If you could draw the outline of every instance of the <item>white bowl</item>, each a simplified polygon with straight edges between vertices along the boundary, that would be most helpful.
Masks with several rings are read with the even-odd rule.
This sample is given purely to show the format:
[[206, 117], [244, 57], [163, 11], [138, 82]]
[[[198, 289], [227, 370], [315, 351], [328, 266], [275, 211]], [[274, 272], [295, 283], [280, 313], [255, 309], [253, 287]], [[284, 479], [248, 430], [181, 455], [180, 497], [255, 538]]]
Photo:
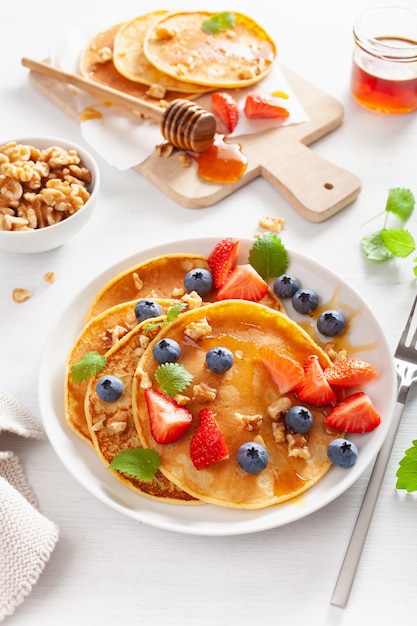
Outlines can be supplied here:
[[[97, 163], [90, 153], [80, 146], [67, 140], [55, 137], [32, 137], [9, 140], [43, 149], [52, 146], [58, 146], [67, 150], [72, 149], [76, 150], [80, 156], [82, 165], [88, 168], [91, 173], [91, 183], [87, 186], [91, 196], [84, 205], [76, 213], [56, 224], [32, 230], [22, 231], [10, 231], [0, 230], [0, 249], [11, 252], [20, 253], [39, 253], [52, 250], [64, 244], [78, 233], [86, 224], [91, 217], [96, 205], [100, 182], [100, 175]], [[9, 142], [1, 141], [0, 146]]]

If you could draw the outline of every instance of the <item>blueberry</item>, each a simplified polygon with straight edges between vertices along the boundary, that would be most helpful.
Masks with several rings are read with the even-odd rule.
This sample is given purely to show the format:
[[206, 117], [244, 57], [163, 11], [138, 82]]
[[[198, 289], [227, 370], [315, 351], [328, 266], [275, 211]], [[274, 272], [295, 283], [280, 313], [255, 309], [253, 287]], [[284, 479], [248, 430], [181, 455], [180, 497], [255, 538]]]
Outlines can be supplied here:
[[306, 288], [301, 288], [294, 293], [292, 297], [292, 303], [295, 310], [299, 313], [304, 314], [308, 314], [316, 309], [318, 305], [319, 301], [318, 295], [314, 290]]
[[299, 289], [299, 282], [296, 278], [288, 274], [284, 274], [275, 279], [273, 285], [273, 289], [276, 296], [280, 298], [289, 298], [293, 296], [295, 292]]
[[136, 303], [134, 311], [137, 319], [140, 322], [150, 318], [155, 317], [162, 315], [162, 307], [156, 301], [149, 299], [141, 299]]
[[153, 349], [153, 355], [155, 360], [160, 364], [171, 362], [175, 362], [179, 359], [180, 355], [180, 346], [177, 341], [169, 338], [165, 338], [158, 341], [155, 345]]
[[213, 287], [213, 278], [212, 274], [208, 269], [200, 268], [195, 268], [187, 273], [184, 278], [184, 287], [188, 293], [195, 291], [202, 297], [209, 293]]
[[237, 452], [237, 461], [242, 470], [251, 474], [256, 474], [264, 470], [268, 463], [268, 452], [262, 445], [256, 442], [247, 442], [240, 446]]
[[336, 336], [340, 334], [344, 331], [346, 324], [345, 317], [339, 310], [330, 309], [321, 313], [317, 319], [317, 327], [320, 333], [326, 336], [332, 337]]
[[293, 406], [285, 413], [285, 420], [287, 425], [293, 432], [300, 433], [306, 433], [311, 427], [313, 423], [313, 418], [312, 414], [310, 410], [303, 406]]
[[328, 459], [335, 465], [346, 468], [353, 466], [356, 462], [358, 458], [358, 450], [355, 444], [343, 438], [337, 438], [330, 442], [328, 446], [327, 453]]
[[100, 399], [105, 402], [115, 402], [120, 398], [124, 391], [124, 385], [120, 379], [115, 376], [111, 375], [105, 375], [99, 379], [96, 385], [96, 391]]
[[212, 372], [220, 374], [225, 372], [229, 370], [232, 366], [234, 361], [234, 357], [232, 353], [229, 349], [222, 347], [214, 347], [209, 350], [206, 354], [206, 362], [207, 366]]

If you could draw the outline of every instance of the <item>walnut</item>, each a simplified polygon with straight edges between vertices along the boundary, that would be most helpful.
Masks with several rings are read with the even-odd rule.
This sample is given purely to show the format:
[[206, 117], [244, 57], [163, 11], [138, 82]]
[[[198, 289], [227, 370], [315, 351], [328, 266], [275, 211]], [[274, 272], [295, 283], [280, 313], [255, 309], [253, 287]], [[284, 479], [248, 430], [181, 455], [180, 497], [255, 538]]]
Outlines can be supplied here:
[[166, 88], [162, 85], [158, 84], [154, 84], [150, 86], [150, 88], [146, 91], [146, 95], [160, 100], [164, 98], [166, 94]]
[[173, 144], [166, 142], [167, 143], [160, 144], [155, 147], [155, 149], [157, 156], [163, 157], [165, 158], [170, 157], [174, 150], [174, 148]]
[[217, 395], [217, 390], [202, 382], [193, 386], [193, 399], [198, 401], [202, 403], [214, 401]]
[[242, 423], [244, 429], [251, 432], [255, 430], [259, 430], [262, 425], [263, 421], [263, 417], [259, 414], [249, 415], [244, 415], [238, 412], [235, 412], [234, 415], [235, 418]]
[[258, 225], [262, 228], [278, 233], [281, 233], [285, 225], [285, 220], [282, 218], [277, 218], [269, 216], [266, 216], [259, 219]]
[[192, 291], [192, 292], [184, 294], [181, 299], [183, 302], [187, 304], [189, 309], [193, 309], [198, 308], [201, 306], [202, 300], [201, 295], [200, 297], [196, 291]]
[[272, 430], [274, 441], [277, 443], [284, 443], [285, 441], [285, 425], [284, 423], [280, 421], [281, 422], [273, 422], [272, 425]]
[[300, 433], [287, 433], [286, 438], [288, 445], [288, 456], [297, 457], [307, 460], [310, 456], [310, 454], [305, 437]]
[[184, 331], [185, 335], [189, 337], [194, 340], [197, 340], [203, 337], [206, 337], [210, 335], [212, 331], [211, 325], [207, 322], [206, 316], [199, 321], [197, 322], [192, 322], [187, 325]]
[[268, 415], [270, 416], [272, 420], [279, 420], [283, 413], [285, 413], [291, 406], [291, 402], [289, 398], [285, 396], [283, 396], [268, 406], [267, 411]]
[[46, 272], [43, 277], [45, 281], [49, 282], [50, 283], [54, 283], [55, 281], [55, 272]]
[[132, 276], [134, 284], [136, 290], [139, 291], [143, 288], [144, 284], [142, 280], [141, 280], [139, 276], [135, 271]]
[[32, 292], [26, 289], [20, 288], [15, 288], [12, 293], [12, 297], [15, 302], [18, 303], [24, 302], [32, 297]]

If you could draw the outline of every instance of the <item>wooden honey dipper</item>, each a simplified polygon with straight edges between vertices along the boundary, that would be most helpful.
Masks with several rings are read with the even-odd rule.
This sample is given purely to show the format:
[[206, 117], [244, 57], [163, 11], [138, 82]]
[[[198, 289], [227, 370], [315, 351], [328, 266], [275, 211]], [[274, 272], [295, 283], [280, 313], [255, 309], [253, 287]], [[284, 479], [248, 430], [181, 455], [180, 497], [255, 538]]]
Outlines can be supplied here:
[[216, 121], [214, 116], [192, 101], [180, 99], [173, 100], [165, 109], [138, 99], [122, 92], [103, 85], [94, 83], [78, 75], [66, 72], [43, 62], [24, 57], [21, 61], [23, 66], [49, 77], [82, 89], [95, 96], [108, 98], [111, 102], [160, 122], [160, 127], [162, 134], [166, 140], [178, 148], [199, 153], [204, 151], [212, 144], [216, 129]]

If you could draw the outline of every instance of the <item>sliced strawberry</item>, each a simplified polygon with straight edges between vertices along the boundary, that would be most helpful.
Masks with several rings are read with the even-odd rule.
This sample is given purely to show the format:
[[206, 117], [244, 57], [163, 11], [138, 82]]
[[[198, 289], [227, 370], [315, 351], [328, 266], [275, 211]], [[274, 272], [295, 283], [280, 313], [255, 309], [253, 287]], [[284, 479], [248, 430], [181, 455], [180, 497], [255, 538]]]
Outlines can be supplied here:
[[238, 122], [239, 113], [238, 109], [238, 105], [234, 97], [227, 92], [214, 92], [211, 97], [211, 109], [213, 113], [222, 123], [229, 133], [233, 132]]
[[330, 411], [325, 420], [326, 425], [338, 431], [353, 433], [360, 433], [369, 432], [375, 429], [380, 423], [381, 419], [372, 402], [368, 395], [361, 391], [353, 394], [342, 400], [334, 407]]
[[244, 110], [246, 117], [250, 119], [265, 118], [285, 118], [289, 117], [289, 111], [284, 107], [279, 106], [273, 98], [258, 94], [249, 94], [246, 99]]
[[378, 375], [377, 369], [372, 365], [364, 361], [354, 358], [347, 358], [340, 361], [333, 366], [325, 369], [324, 372], [326, 378], [330, 385], [335, 386], [354, 387], [361, 388], [375, 381]]
[[192, 462], [197, 470], [203, 469], [228, 458], [229, 454], [227, 446], [211, 408], [207, 407], [200, 411], [199, 416], [199, 423], [190, 443], [190, 454]]
[[239, 247], [239, 240], [235, 238], [224, 238], [218, 242], [208, 257], [208, 264], [213, 276], [214, 283], [216, 288], [221, 287], [237, 262]]
[[279, 354], [267, 347], [260, 347], [258, 352], [274, 383], [282, 395], [300, 386], [303, 381], [305, 376], [303, 367], [296, 361], [288, 357]]
[[258, 302], [268, 292], [268, 285], [253, 267], [249, 264], [244, 264], [235, 266], [226, 281], [218, 291], [216, 300], [233, 299], [241, 299]]
[[171, 397], [154, 389], [150, 388], [145, 390], [145, 397], [149, 413], [151, 433], [156, 442], [160, 444], [172, 443], [180, 438], [191, 423], [193, 418], [191, 412], [186, 408], [177, 404]]
[[334, 404], [336, 401], [336, 396], [325, 377], [324, 372], [316, 355], [311, 355], [304, 365], [305, 378], [303, 383], [296, 389], [296, 393], [300, 400], [304, 401], [317, 406], [325, 406]]

